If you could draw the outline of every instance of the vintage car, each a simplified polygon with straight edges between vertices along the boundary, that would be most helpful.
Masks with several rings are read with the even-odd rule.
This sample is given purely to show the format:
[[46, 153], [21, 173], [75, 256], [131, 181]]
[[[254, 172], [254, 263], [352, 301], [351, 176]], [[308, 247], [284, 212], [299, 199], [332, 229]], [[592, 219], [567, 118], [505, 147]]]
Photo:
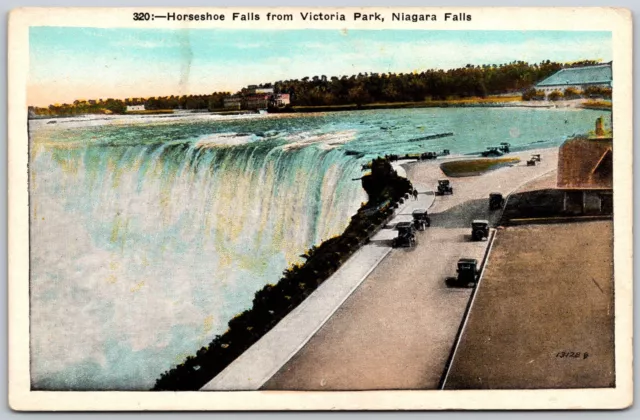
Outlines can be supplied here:
[[490, 193], [489, 200], [489, 209], [492, 210], [496, 210], [500, 209], [504, 206], [505, 202], [505, 200], [502, 194], [501, 193], [493, 192], [495, 193]]
[[484, 151], [480, 154], [484, 157], [499, 157], [503, 155], [503, 154], [502, 150], [501, 152], [498, 147], [487, 147], [487, 150]]
[[413, 222], [401, 222], [397, 224], [396, 228], [398, 232], [398, 236], [393, 239], [393, 243], [392, 245], [394, 248], [399, 247], [415, 247], [417, 243], [416, 241], [415, 228]]
[[499, 150], [504, 153], [509, 153], [510, 151], [510, 147], [511, 147], [510, 143], [505, 142], [501, 142], [500, 145]]
[[479, 274], [478, 262], [476, 259], [468, 258], [462, 258], [458, 260], [457, 267], [457, 277], [447, 278], [445, 281], [448, 287], [463, 287], [470, 288], [476, 286], [478, 280]]
[[489, 224], [488, 220], [472, 220], [472, 230], [471, 237], [472, 235], [472, 240], [477, 241], [488, 239], [489, 233]]
[[453, 189], [448, 179], [441, 179], [443, 180], [438, 180], [438, 182], [437, 191], [438, 195], [451, 194], [453, 194]]
[[426, 209], [417, 209], [412, 212], [414, 226], [416, 230], [420, 231], [424, 231], [428, 227], [430, 226], [430, 217], [428, 217], [428, 213]]

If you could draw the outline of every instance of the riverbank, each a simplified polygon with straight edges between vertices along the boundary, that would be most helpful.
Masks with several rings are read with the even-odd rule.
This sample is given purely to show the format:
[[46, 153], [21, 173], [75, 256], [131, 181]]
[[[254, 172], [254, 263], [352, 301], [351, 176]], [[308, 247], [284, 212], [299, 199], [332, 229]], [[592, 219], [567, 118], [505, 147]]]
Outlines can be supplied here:
[[[335, 278], [334, 273], [340, 273], [355, 253], [393, 217], [395, 209], [403, 203], [412, 187], [407, 179], [398, 175], [386, 159], [375, 159], [373, 163], [371, 173], [362, 177], [362, 185], [370, 198], [352, 218], [344, 232], [312, 247], [303, 254], [304, 263], [291, 265], [276, 284], [269, 284], [256, 292], [251, 308], [237, 315], [228, 322], [228, 331], [215, 337], [208, 346], [203, 347], [176, 367], [165, 372], [157, 380], [153, 390], [198, 390], [226, 368], [281, 322], [292, 318], [288, 315], [311, 296], [328, 279]], [[233, 384], [245, 383], [246, 379], [243, 373], [241, 383], [234, 379]], [[356, 264], [356, 274], [359, 267], [366, 269], [367, 264]], [[293, 341], [294, 352], [298, 345]]]
[[269, 111], [275, 113], [282, 113], [286, 112], [297, 113], [356, 111], [383, 109], [440, 108], [529, 108], [546, 109], [569, 108], [579, 108], [603, 110], [611, 110], [611, 106], [610, 102], [602, 101], [595, 103], [586, 99], [564, 100], [556, 101], [523, 101], [521, 96], [505, 96], [501, 97], [475, 98], [443, 100], [434, 100], [419, 102], [410, 102], [388, 103], [355, 104], [317, 106], [295, 106], [281, 110]]

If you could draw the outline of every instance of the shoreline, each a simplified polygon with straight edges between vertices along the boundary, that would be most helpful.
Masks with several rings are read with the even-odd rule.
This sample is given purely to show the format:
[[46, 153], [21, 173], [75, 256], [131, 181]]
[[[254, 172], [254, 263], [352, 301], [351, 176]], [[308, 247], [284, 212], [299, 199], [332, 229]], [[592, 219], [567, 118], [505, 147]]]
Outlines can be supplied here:
[[165, 110], [157, 112], [152, 111], [141, 113], [134, 112], [125, 114], [84, 114], [51, 116], [47, 115], [41, 116], [29, 116], [28, 121], [43, 121], [75, 119], [83, 120], [104, 121], [122, 120], [128, 118], [152, 118], [165, 119], [214, 116], [222, 118], [237, 117], [253, 117], [286, 116], [298, 114], [305, 114], [352, 111], [363, 111], [397, 109], [446, 108], [521, 108], [544, 109], [579, 109], [607, 111], [611, 112], [612, 108], [605, 105], [597, 104], [590, 105], [590, 100], [584, 99], [577, 100], [551, 101], [533, 101], [511, 100], [504, 101], [482, 100], [451, 100], [420, 102], [376, 103], [359, 105], [355, 104], [318, 106], [296, 106], [279, 110], [271, 110], [266, 115], [248, 110], [219, 111], [195, 110], [187, 112], [183, 111], [169, 113]]

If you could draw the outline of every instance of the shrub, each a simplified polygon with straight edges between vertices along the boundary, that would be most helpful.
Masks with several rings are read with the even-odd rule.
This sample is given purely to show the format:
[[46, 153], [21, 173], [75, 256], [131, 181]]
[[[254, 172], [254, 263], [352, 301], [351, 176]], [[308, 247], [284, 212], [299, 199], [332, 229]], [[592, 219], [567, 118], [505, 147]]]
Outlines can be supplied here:
[[571, 87], [569, 87], [565, 89], [563, 94], [565, 99], [576, 99], [581, 97], [581, 93], [576, 89]]
[[562, 92], [555, 90], [550, 93], [549, 92], [548, 98], [549, 100], [554, 101], [562, 100], [563, 99], [563, 95]]

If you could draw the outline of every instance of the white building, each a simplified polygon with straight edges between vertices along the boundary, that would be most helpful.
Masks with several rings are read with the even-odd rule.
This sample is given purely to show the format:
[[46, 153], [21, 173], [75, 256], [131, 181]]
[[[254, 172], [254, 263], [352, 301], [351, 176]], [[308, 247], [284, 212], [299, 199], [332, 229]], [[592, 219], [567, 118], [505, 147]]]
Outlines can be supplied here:
[[562, 69], [539, 83], [535, 87], [536, 90], [540, 90], [548, 94], [554, 91], [558, 91], [562, 92], [568, 88], [573, 88], [579, 91], [582, 91], [589, 87], [612, 88], [612, 63], [610, 62], [605, 64], [599, 65], [580, 67]]
[[145, 109], [145, 105], [143, 104], [141, 105], [127, 105], [126, 108], [126, 112], [135, 111], [144, 111]]

